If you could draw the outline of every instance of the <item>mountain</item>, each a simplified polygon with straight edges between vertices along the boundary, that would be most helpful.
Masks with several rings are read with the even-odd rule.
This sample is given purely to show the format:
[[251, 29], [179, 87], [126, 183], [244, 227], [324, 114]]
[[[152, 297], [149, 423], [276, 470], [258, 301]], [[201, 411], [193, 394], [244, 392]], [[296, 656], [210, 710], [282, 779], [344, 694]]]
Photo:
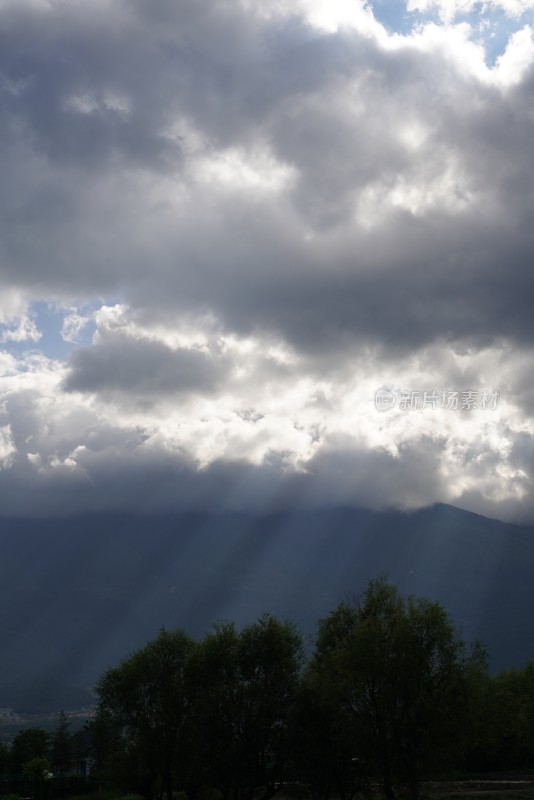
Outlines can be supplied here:
[[493, 670], [522, 663], [534, 656], [533, 603], [534, 528], [502, 523], [443, 504], [410, 514], [348, 509], [300, 512], [261, 517], [235, 513], [152, 517], [99, 515], [50, 520], [0, 519], [0, 706], [28, 712], [83, 706], [92, 702], [91, 687], [100, 674], [156, 635], [159, 628], [181, 626], [198, 638], [217, 620], [235, 620], [239, 625], [253, 621], [265, 610], [293, 621], [308, 638], [313, 635], [317, 619], [327, 614], [339, 601], [363, 590], [369, 579], [385, 574], [403, 590], [443, 602], [466, 640], [482, 639], [487, 645]]

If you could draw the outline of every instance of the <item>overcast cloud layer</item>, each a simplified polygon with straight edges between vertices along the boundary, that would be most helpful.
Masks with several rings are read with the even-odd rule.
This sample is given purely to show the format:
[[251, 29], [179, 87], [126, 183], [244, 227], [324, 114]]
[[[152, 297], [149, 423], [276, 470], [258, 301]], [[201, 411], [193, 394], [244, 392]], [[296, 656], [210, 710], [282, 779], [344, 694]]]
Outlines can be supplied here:
[[[534, 326], [531, 315], [534, 289], [534, 1], [411, 0], [388, 5], [391, 20], [381, 16], [384, 4], [333, 0], [0, 0], [0, 513], [7, 515], [69, 514], [87, 510], [272, 509], [342, 504], [411, 509], [442, 501], [500, 518], [534, 522]], [[396, 407], [377, 411], [373, 395], [381, 387]], [[419, 407], [404, 409], [411, 392], [420, 392]], [[420, 407], [425, 390], [439, 397]]]

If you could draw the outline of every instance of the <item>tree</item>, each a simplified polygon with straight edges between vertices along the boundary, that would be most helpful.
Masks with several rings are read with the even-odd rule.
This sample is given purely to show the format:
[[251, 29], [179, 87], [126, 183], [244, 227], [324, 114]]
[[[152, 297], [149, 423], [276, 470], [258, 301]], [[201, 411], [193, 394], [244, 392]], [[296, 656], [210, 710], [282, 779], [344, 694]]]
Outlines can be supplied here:
[[46, 731], [40, 728], [29, 728], [19, 732], [15, 737], [12, 744], [11, 757], [12, 768], [14, 773], [21, 774], [23, 765], [35, 758], [40, 757], [46, 757], [48, 753], [48, 735]]
[[480, 722], [477, 736], [473, 738], [468, 758], [468, 766], [473, 769], [516, 769], [530, 766], [534, 759], [534, 715], [532, 711], [534, 707], [534, 662], [530, 661], [522, 668], [511, 668], [486, 679], [483, 685], [480, 704]]
[[327, 684], [317, 670], [310, 668], [304, 677], [297, 699], [297, 729], [295, 759], [298, 772], [311, 787], [312, 797], [327, 800], [334, 795], [343, 800], [348, 800], [361, 790], [366, 775], [365, 765], [354, 755], [362, 750], [356, 746], [357, 730], [353, 716], [335, 700], [337, 688], [334, 683]]
[[0, 741], [0, 775], [4, 775], [10, 772], [11, 760], [11, 755], [10, 750], [6, 743]]
[[240, 732], [241, 736], [241, 750], [249, 799], [253, 796], [256, 787], [265, 786], [265, 798], [273, 796], [278, 784], [282, 781], [284, 768], [291, 751], [295, 699], [300, 679], [303, 661], [302, 640], [290, 622], [281, 622], [269, 615], [264, 615], [255, 623], [244, 628], [240, 634], [239, 651], [239, 671], [242, 687]]
[[236, 798], [243, 789], [247, 797], [251, 797], [257, 787], [264, 786], [264, 797], [272, 796], [282, 778], [291, 747], [295, 698], [303, 660], [302, 641], [292, 625], [265, 614], [256, 622], [238, 632], [233, 624], [218, 625], [204, 639], [195, 655], [192, 673], [196, 701], [195, 712], [196, 750], [205, 754], [203, 780], [222, 791], [225, 798], [232, 793]]
[[23, 765], [22, 770], [24, 775], [32, 782], [33, 788], [33, 795], [37, 798], [43, 797], [46, 793], [44, 790], [45, 783], [53, 777], [52, 768], [48, 759], [43, 756], [38, 756], [31, 759]]
[[30, 760], [23, 765], [22, 772], [34, 783], [40, 783], [53, 777], [52, 769], [50, 761], [45, 757], [39, 756]]
[[239, 635], [233, 623], [215, 625], [213, 631], [208, 632], [193, 656], [191, 674], [191, 689], [195, 698], [192, 731], [194, 755], [202, 757], [196, 759], [195, 770], [199, 783], [218, 788], [226, 800], [233, 791], [236, 795], [240, 785], [241, 764], [240, 749], [241, 699], [242, 692], [239, 671]]
[[172, 632], [162, 629], [157, 637], [118, 666], [106, 672], [97, 685], [96, 689], [99, 699], [98, 713], [102, 721], [115, 728], [127, 755], [132, 754], [142, 773], [147, 787], [159, 778], [168, 798], [172, 798], [173, 782], [176, 768], [187, 771], [186, 749], [190, 708], [190, 696], [187, 690], [187, 679], [188, 661], [196, 644], [181, 629]]
[[73, 755], [72, 736], [70, 732], [71, 723], [64, 711], [65, 710], [61, 710], [58, 722], [58, 726], [52, 737], [51, 744], [51, 759], [54, 770], [62, 777], [69, 770]]
[[456, 634], [448, 616], [442, 607], [423, 598], [405, 597], [384, 579], [371, 581], [362, 598], [354, 603], [341, 603], [320, 625], [312, 668], [325, 686], [339, 713], [348, 715], [353, 719], [354, 756], [381, 774], [384, 792], [388, 800], [393, 800], [395, 782], [407, 785], [413, 800], [418, 797], [421, 771], [445, 756], [451, 741], [456, 743], [466, 719], [471, 681], [486, 667], [479, 651], [468, 655], [464, 644]]
[[135, 741], [134, 736], [126, 731], [122, 723], [116, 716], [99, 709], [94, 719], [89, 723], [93, 745], [93, 754], [95, 761], [91, 771], [96, 777], [99, 784], [103, 784], [115, 788], [121, 788], [124, 793], [140, 793], [146, 796], [149, 795], [154, 778], [143, 764], [143, 758], [138, 756], [139, 745]]

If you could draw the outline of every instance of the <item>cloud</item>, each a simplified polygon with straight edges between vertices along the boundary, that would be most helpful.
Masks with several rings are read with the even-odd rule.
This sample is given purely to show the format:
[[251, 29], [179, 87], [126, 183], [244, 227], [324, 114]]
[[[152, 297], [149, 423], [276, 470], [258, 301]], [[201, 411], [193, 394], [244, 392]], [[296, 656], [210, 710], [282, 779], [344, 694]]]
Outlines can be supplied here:
[[518, 17], [530, 10], [534, 9], [534, 2], [531, 0], [487, 0], [482, 4], [477, 0], [408, 0], [407, 6], [407, 10], [411, 12], [415, 11], [426, 12], [436, 7], [443, 20], [449, 22], [459, 15], [465, 15], [478, 11], [481, 5], [483, 12], [487, 9], [496, 10], [502, 10], [507, 15], [513, 17]]
[[35, 342], [40, 339], [41, 334], [31, 313], [28, 303], [20, 292], [13, 288], [0, 287], [0, 345], [9, 342], [22, 342], [31, 341]]
[[0, 469], [4, 469], [9, 467], [16, 452], [11, 432], [10, 426], [8, 425], [0, 427]]
[[113, 391], [143, 395], [159, 395], [170, 393], [195, 391], [205, 393], [213, 392], [216, 388], [223, 371], [223, 364], [200, 350], [181, 348], [174, 350], [164, 344], [144, 340], [131, 340], [126, 337], [116, 336], [111, 341], [76, 350], [70, 358], [70, 370], [65, 382], [66, 391], [104, 392]]
[[[0, 474], [0, 493], [21, 511], [30, 485], [40, 510], [129, 506], [146, 472], [159, 476], [158, 502], [177, 505], [175, 481], [217, 506], [226, 487], [234, 501], [266, 506], [269, 497], [314, 496], [324, 502], [352, 502], [413, 507], [439, 499], [527, 514], [531, 467], [514, 465], [519, 441], [531, 435], [532, 387], [526, 367], [533, 351], [532, 266], [534, 53], [531, 30], [521, 16], [502, 56], [490, 67], [475, 24], [454, 19], [473, 4], [440, 4], [446, 24], [421, 18], [406, 34], [388, 33], [365, 3], [222, 2], [177, 0], [51, 3], [25, 1], [0, 3], [0, 112], [5, 123], [0, 136], [0, 316], [2, 428], [10, 431], [8, 465]], [[496, 414], [396, 413], [381, 418], [372, 407], [373, 392], [383, 384], [398, 390], [500, 390], [502, 401]], [[73, 346], [67, 361], [49, 358], [33, 311], [36, 302], [62, 309], [62, 339]], [[511, 17], [528, 8], [504, 1], [498, 6]], [[437, 4], [411, 2], [410, 9], [428, 12]]]
[[[399, 358], [384, 350], [353, 351], [351, 359], [307, 358], [272, 340], [244, 339], [218, 331], [215, 348], [211, 326], [184, 327], [142, 326], [136, 311], [116, 306], [101, 310], [94, 345], [76, 351], [69, 365], [30, 354], [6, 361], [0, 388], [5, 403], [0, 407], [4, 467], [0, 473], [0, 493], [5, 514], [67, 514], [83, 511], [220, 509], [246, 509], [258, 512], [292, 507], [315, 508], [334, 504], [411, 509], [439, 501], [461, 504], [476, 511], [518, 520], [531, 519], [530, 487], [534, 478], [529, 444], [534, 431], [522, 406], [529, 406], [524, 368], [533, 354], [503, 343], [499, 349], [453, 351], [439, 344]], [[475, 395], [480, 407], [471, 410], [425, 405], [403, 410], [400, 393]], [[382, 413], [374, 407], [374, 392], [385, 384], [397, 398], [395, 409]], [[498, 389], [498, 402], [484, 409], [482, 395]], [[135, 338], [141, 326], [147, 339]]]
[[80, 340], [80, 336], [82, 332], [90, 322], [93, 315], [86, 315], [79, 313], [79, 310], [72, 307], [64, 317], [61, 330], [61, 336], [64, 341], [73, 344], [78, 344]]
[[[531, 182], [526, 179], [532, 168], [528, 33], [519, 33], [492, 73], [466, 36], [429, 27], [397, 44], [348, 28], [333, 34], [310, 26], [303, 17], [262, 18], [253, 4], [246, 15], [234, 4], [159, 4], [151, 24], [142, 5], [113, 4], [114, 16], [103, 18], [104, 6], [77, 4], [60, 16], [53, 6], [44, 14], [5, 11], [4, 76], [17, 90], [3, 91], [4, 110], [11, 120], [4, 149], [6, 184], [17, 188], [1, 198], [5, 218], [3, 266], [7, 279], [42, 296], [76, 297], [123, 292], [132, 305], [177, 311], [209, 311], [234, 330], [270, 329], [300, 347], [337, 347], [346, 336], [413, 346], [430, 342], [436, 336], [478, 338], [481, 325], [492, 316], [495, 336], [531, 336], [524, 299], [529, 293]], [[511, 108], [517, 125], [506, 124]]]
[[510, 84], [517, 83], [524, 73], [528, 74], [534, 61], [534, 42], [532, 34], [532, 30], [530, 26], [526, 26], [512, 35], [504, 53], [497, 59], [497, 69], [500, 80], [504, 84]]

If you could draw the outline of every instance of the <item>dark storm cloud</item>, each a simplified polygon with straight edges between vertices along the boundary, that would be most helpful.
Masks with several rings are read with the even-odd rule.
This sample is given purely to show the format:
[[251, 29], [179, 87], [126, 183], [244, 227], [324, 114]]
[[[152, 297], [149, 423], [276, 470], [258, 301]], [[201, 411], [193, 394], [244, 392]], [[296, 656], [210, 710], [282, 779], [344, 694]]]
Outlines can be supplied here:
[[[517, 520], [531, 519], [532, 436], [522, 432], [525, 422], [514, 413], [478, 412], [394, 411], [382, 415], [373, 408], [368, 372], [392, 376], [395, 360], [354, 363], [355, 376], [342, 363], [325, 366], [323, 380], [302, 381], [297, 369], [273, 382], [261, 363], [248, 377], [222, 374], [218, 393], [211, 393], [209, 378], [195, 398], [200, 381], [197, 362], [187, 376], [187, 404], [173, 400], [184, 384], [182, 353], [153, 342], [120, 341], [126, 337], [105, 331], [98, 334], [117, 355], [111, 366], [98, 362], [106, 354], [100, 343], [84, 351], [84, 371], [66, 371], [66, 382], [84, 376], [77, 392], [62, 392], [57, 369], [3, 379], [6, 390], [0, 412], [0, 494], [4, 514], [69, 514], [84, 511], [160, 511], [242, 509], [258, 512], [339, 505], [372, 507], [418, 508], [433, 502], [456, 502], [480, 513]], [[480, 388], [485, 371], [492, 381], [507, 365], [507, 352], [485, 354], [479, 364], [436, 347], [414, 359], [416, 380], [404, 377], [411, 371], [408, 362], [400, 368], [401, 387], [408, 390]], [[236, 359], [239, 372], [246, 363]]]
[[[114, 14], [111, 6], [108, 20], [105, 5], [96, 3], [92, 12], [78, 3], [62, 4], [39, 10], [23, 5], [2, 12], [2, 31], [0, 38], [3, 87], [0, 109], [10, 123], [4, 135], [26, 138], [33, 148], [56, 164], [67, 163], [80, 169], [109, 168], [111, 158], [130, 159], [139, 165], [163, 166], [171, 154], [170, 143], [160, 138], [158, 127], [165, 115], [161, 97], [149, 91], [146, 82], [157, 78], [156, 64], [150, 64], [138, 33], [132, 31], [126, 14]], [[141, 47], [137, 64], [133, 52], [126, 45], [131, 32]], [[135, 101], [122, 109], [119, 100], [125, 93]]]
[[129, 159], [138, 166], [179, 168], [180, 136], [173, 141], [164, 132], [179, 112], [193, 119], [216, 147], [247, 138], [247, 130], [263, 124], [271, 111], [290, 96], [317, 89], [354, 59], [348, 46], [331, 48], [324, 37], [314, 35], [297, 18], [281, 23], [260, 22], [253, 13], [245, 14], [239, 4], [156, 0], [150, 3], [99, 3], [85, 7], [80, 2], [58, 4], [40, 12], [24, 6], [3, 10], [1, 39], [3, 90], [0, 110], [11, 118], [11, 131], [28, 136], [35, 148], [57, 162], [73, 162], [78, 166], [109, 168], [110, 158]]
[[213, 392], [228, 369], [228, 361], [223, 358], [217, 359], [199, 350], [181, 348], [173, 349], [160, 342], [133, 340], [123, 336], [115, 336], [104, 343], [78, 349], [71, 356], [70, 369], [64, 384], [66, 391], [97, 392], [103, 394], [110, 392], [128, 393], [132, 395], [164, 396], [169, 393], [186, 392], [199, 392], [206, 394]]
[[[153, 179], [139, 185], [134, 179], [140, 170], [186, 182], [183, 151], [191, 146], [181, 133], [184, 125], [205, 139], [207, 149], [238, 144], [256, 134], [273, 108], [295, 95], [328, 82], [329, 74], [337, 71], [347, 58], [299, 23], [260, 25], [255, 16], [242, 13], [236, 4], [166, 3], [159, 0], [149, 3], [56, 4], [38, 9], [22, 4], [1, 9], [0, 37], [0, 110], [3, 120], [1, 151], [4, 192], [0, 197], [3, 221], [1, 268], [7, 279], [45, 296], [47, 290], [75, 297], [77, 293], [110, 292], [143, 280], [149, 262], [165, 295], [165, 283], [172, 285], [180, 245], [174, 240], [170, 252], [162, 244], [159, 218], [168, 205], [146, 199]], [[182, 302], [215, 304], [213, 295], [198, 297], [191, 274], [191, 260], [183, 260], [178, 269], [182, 276]], [[180, 221], [165, 219], [167, 237]], [[208, 220], [200, 238], [211, 235], [212, 220]], [[191, 197], [191, 204], [202, 203], [202, 198]], [[197, 220], [203, 209], [194, 207]]]
[[[283, 469], [285, 454], [275, 452], [259, 466], [237, 459], [217, 460], [202, 470], [184, 453], [170, 453], [161, 448], [143, 447], [142, 437], [134, 431], [125, 432], [120, 448], [115, 440], [103, 449], [83, 448], [77, 455], [78, 468], [74, 470], [64, 465], [35, 472], [21, 457], [10, 471], [0, 471], [0, 490], [5, 498], [3, 514], [19, 513], [24, 504], [23, 493], [31, 490], [32, 506], [25, 513], [45, 515], [60, 509], [59, 514], [66, 515], [79, 511], [115, 511], [127, 508], [135, 512], [159, 512], [197, 510], [214, 512], [239, 509], [262, 513], [286, 510], [293, 508], [312, 509], [334, 503], [344, 506], [362, 505], [372, 508], [384, 507], [384, 491], [389, 498], [388, 506], [414, 508], [425, 502], [429, 492], [441, 498], [447, 495], [434, 457], [443, 444], [424, 439], [420, 446], [406, 445], [397, 459], [384, 451], [370, 454], [355, 441], [345, 438], [341, 448], [340, 442], [330, 441], [323, 455], [313, 460], [307, 473], [295, 473]], [[410, 477], [413, 469], [420, 482], [416, 492]]]
[[[67, 363], [41, 361], [20, 349], [0, 383], [0, 492], [5, 513], [19, 513], [31, 491], [36, 513], [83, 510], [248, 507], [259, 509], [326, 503], [411, 507], [461, 497], [475, 509], [530, 509], [524, 498], [533, 480], [528, 422], [533, 400], [528, 368], [533, 339], [534, 73], [526, 32], [500, 71], [488, 72], [460, 29], [433, 27], [399, 40], [347, 26], [328, 33], [305, 20], [305, 2], [264, 4], [259, 0], [106, 0], [82, 1], [5, 0], [0, 7], [0, 284], [30, 320], [32, 299], [52, 303], [82, 324], [84, 304], [94, 309], [94, 344], [74, 351]], [[508, 406], [468, 428], [466, 417], [373, 416], [372, 392], [382, 384], [412, 390], [498, 389]], [[15, 325], [17, 315], [2, 307], [3, 318]]]
[[[388, 50], [354, 31], [328, 35], [311, 29], [300, 16], [267, 20], [235, 3], [157, 2], [53, 4], [39, 11], [25, 4], [2, 9], [1, 51], [4, 189], [0, 198], [3, 220], [1, 265], [6, 278], [44, 296], [47, 289], [66, 294], [122, 291], [134, 305], [172, 310], [211, 310], [227, 329], [275, 331], [305, 350], [336, 348], [349, 338], [413, 348], [438, 339], [482, 342], [503, 336], [531, 342], [530, 311], [534, 174], [532, 98], [533, 76], [505, 90], [477, 79], [439, 47], [428, 53], [414, 46]], [[293, 173], [289, 185], [274, 196], [197, 185], [190, 172], [200, 157], [210, 157], [226, 148], [266, 149]], [[185, 198], [177, 207], [153, 191], [159, 180], [172, 181]], [[366, 193], [375, 193], [375, 219], [369, 228], [355, 218], [355, 209], [366, 202]], [[402, 131], [414, 123], [422, 128], [424, 142], [407, 147]], [[423, 197], [421, 210], [402, 206], [402, 195], [415, 188]], [[402, 207], [393, 207], [389, 198], [397, 185]], [[450, 170], [452, 176], [439, 195], [439, 185]]]
[[[505, 224], [453, 219], [437, 213], [422, 221], [405, 212], [395, 212], [385, 240], [382, 232], [362, 233], [357, 237], [329, 241], [331, 248], [320, 244], [304, 249], [266, 212], [259, 227], [255, 213], [241, 208], [242, 218], [234, 223], [232, 212], [226, 214], [225, 231], [215, 230], [206, 245], [200, 245], [200, 265], [189, 274], [186, 286], [180, 282], [178, 271], [167, 278], [172, 289], [165, 298], [149, 281], [141, 278], [130, 294], [132, 301], [172, 311], [178, 302], [213, 309], [227, 327], [246, 334], [254, 331], [277, 332], [307, 353], [352, 348], [355, 342], [376, 343], [406, 350], [424, 346], [436, 340], [469, 342], [474, 346], [484, 346], [503, 337], [531, 344], [533, 333], [530, 298], [534, 291], [534, 274], [530, 268], [534, 246], [530, 231], [507, 220]], [[181, 261], [189, 256], [187, 231], [178, 246]], [[204, 252], [210, 244], [217, 255]]]

